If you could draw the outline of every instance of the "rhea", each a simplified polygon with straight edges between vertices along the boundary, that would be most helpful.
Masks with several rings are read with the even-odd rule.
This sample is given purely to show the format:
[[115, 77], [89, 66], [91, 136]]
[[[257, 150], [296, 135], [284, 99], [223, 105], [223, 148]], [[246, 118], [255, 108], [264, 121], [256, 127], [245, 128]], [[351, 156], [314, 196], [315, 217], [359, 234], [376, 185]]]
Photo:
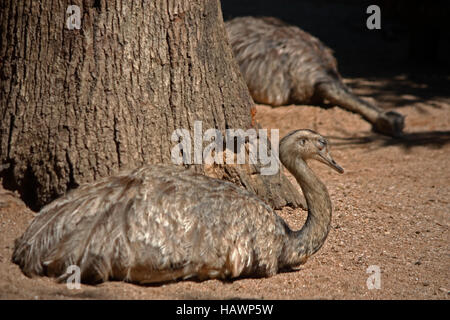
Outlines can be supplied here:
[[27, 276], [42, 275], [57, 277], [62, 281], [68, 277], [67, 268], [73, 264], [79, 267], [82, 283], [97, 283], [113, 279], [139, 283], [151, 283], [193, 278], [201, 280], [216, 278], [261, 277], [274, 275], [282, 269], [298, 266], [320, 249], [328, 235], [332, 213], [332, 204], [326, 187], [316, 176], [307, 164], [307, 160], [319, 160], [342, 174], [343, 170], [330, 156], [328, 139], [310, 130], [296, 130], [285, 136], [280, 142], [280, 160], [298, 181], [306, 199], [308, 207], [308, 217], [303, 227], [296, 231], [291, 230], [285, 221], [257, 196], [231, 183], [201, 175], [173, 165], [149, 165], [90, 184], [83, 185], [49, 204], [41, 210], [21, 237], [16, 240], [13, 258]]
[[356, 113], [372, 124], [374, 130], [383, 134], [393, 136], [401, 135], [404, 125], [404, 116], [394, 111], [386, 111], [354, 95], [344, 83], [337, 69], [337, 63], [330, 49], [317, 38], [295, 26], [289, 25], [278, 19], [270, 17], [257, 18], [253, 17], [240, 17], [226, 22], [226, 27], [235, 58], [248, 87], [249, 91], [255, 102], [276, 106], [284, 105], [293, 103], [297, 104], [322, 103], [326, 101], [352, 112]]

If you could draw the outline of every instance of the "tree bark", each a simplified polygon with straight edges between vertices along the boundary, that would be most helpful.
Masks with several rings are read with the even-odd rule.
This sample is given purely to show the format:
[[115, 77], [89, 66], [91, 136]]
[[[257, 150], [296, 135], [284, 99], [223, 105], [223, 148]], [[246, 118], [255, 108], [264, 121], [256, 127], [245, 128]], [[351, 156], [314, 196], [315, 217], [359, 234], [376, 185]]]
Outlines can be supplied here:
[[[5, 169], [1, 173], [5, 187], [18, 190], [28, 206], [35, 210], [83, 182], [87, 182], [147, 163], [171, 163], [171, 135], [175, 129], [184, 128], [192, 131], [194, 121], [201, 120], [204, 128], [217, 128], [222, 131], [228, 128], [250, 128], [252, 124], [251, 110], [253, 103], [233, 56], [226, 36], [219, 0], [185, 0], [125, 1], [121, 0], [17, 1], [2, 1], [0, 9], [0, 101], [1, 123], [0, 160]], [[289, 204], [296, 207], [302, 202], [298, 193], [283, 175], [260, 177], [255, 166], [226, 166], [214, 171], [215, 175], [232, 181], [254, 191], [276, 208]], [[81, 8], [81, 29], [68, 30], [66, 23], [69, 14], [65, 12], [70, 4]], [[200, 171], [211, 174], [201, 166]]]

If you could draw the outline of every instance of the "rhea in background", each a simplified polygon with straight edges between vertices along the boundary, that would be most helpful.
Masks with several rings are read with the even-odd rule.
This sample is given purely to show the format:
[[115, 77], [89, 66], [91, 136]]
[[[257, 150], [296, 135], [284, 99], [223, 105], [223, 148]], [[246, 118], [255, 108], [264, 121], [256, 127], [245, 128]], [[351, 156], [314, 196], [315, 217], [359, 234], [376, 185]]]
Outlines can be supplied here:
[[404, 126], [404, 116], [394, 111], [386, 111], [354, 95], [344, 83], [337, 69], [337, 63], [330, 49], [318, 39], [297, 27], [289, 25], [276, 18], [239, 17], [226, 22], [226, 27], [235, 58], [239, 65], [242, 74], [247, 84], [249, 91], [255, 102], [276, 106], [293, 103], [297, 104], [322, 103], [326, 100], [333, 104], [360, 115], [367, 121], [371, 123], [375, 131], [391, 136], [400, 136]]

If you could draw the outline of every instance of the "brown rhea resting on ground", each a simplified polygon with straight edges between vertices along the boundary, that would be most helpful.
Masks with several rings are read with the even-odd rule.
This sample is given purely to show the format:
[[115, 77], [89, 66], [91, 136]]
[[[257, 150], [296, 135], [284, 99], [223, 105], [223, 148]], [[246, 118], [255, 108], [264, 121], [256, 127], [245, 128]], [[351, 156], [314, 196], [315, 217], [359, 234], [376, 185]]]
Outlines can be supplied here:
[[270, 276], [285, 268], [293, 267], [303, 263], [322, 246], [328, 234], [332, 215], [332, 206], [326, 187], [314, 174], [307, 164], [307, 160], [314, 159], [322, 162], [342, 173], [343, 169], [331, 158], [327, 140], [311, 130], [298, 130], [290, 133], [280, 141], [280, 160], [295, 177], [303, 190], [308, 206], [308, 216], [305, 224], [300, 230], [294, 231], [267, 205], [255, 195], [228, 182], [211, 178], [172, 165], [150, 165], [91, 184], [85, 184], [49, 204], [41, 210], [23, 235], [16, 240], [13, 261], [18, 264], [27, 276], [44, 275], [58, 277], [61, 282], [70, 275], [65, 272], [69, 266], [76, 265], [81, 269], [81, 282], [96, 283], [111, 279], [142, 283], [150, 283], [192, 278], [201, 279]]
[[355, 96], [343, 82], [337, 70], [337, 63], [332, 54], [332, 50], [327, 47], [316, 38], [295, 26], [289, 25], [275, 18], [240, 17], [226, 22], [226, 27], [233, 51], [254, 101], [260, 103], [277, 106], [293, 103], [297, 104], [320, 103], [326, 100], [345, 109], [359, 114], [366, 120], [371, 123], [375, 131], [392, 136], [397, 136], [401, 134], [404, 126], [404, 116], [394, 111], [385, 111]]

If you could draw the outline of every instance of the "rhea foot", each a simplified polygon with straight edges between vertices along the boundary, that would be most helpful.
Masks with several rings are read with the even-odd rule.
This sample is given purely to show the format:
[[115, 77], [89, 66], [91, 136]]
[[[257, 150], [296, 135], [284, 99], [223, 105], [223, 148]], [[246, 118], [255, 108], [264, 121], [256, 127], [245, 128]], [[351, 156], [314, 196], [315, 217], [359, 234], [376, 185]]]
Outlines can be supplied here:
[[373, 130], [382, 134], [394, 137], [398, 137], [402, 135], [403, 130], [404, 126], [404, 121], [405, 117], [402, 115], [394, 111], [385, 111], [381, 112], [373, 125]]

